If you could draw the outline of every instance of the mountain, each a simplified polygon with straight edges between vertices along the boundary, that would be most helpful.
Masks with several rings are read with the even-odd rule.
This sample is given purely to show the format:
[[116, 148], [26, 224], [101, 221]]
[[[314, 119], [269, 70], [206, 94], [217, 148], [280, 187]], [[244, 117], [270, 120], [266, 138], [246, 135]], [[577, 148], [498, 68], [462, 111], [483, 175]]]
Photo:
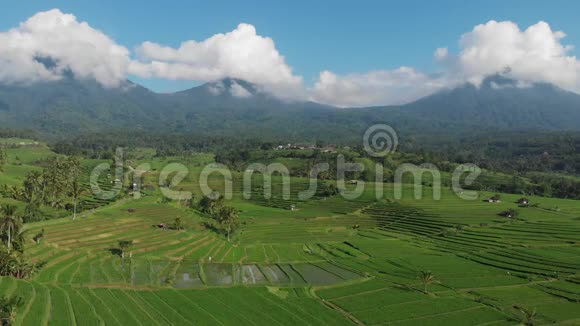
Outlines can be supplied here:
[[44, 136], [53, 137], [122, 129], [163, 132], [181, 132], [242, 137], [281, 138], [292, 140], [321, 140], [334, 141], [359, 139], [365, 129], [375, 123], [388, 123], [404, 134], [445, 134], [489, 129], [500, 130], [580, 130], [580, 95], [543, 83], [524, 85], [500, 76], [493, 76], [484, 80], [479, 87], [469, 84], [436, 93], [409, 104], [398, 106], [349, 109], [340, 109], [312, 102], [294, 102], [281, 100], [261, 91], [258, 86], [242, 80], [229, 78], [170, 94], [160, 94], [128, 81], [119, 89], [104, 88], [94, 81], [70, 78], [28, 85], [0, 85], [0, 126], [12, 128], [26, 128], [35, 130]]
[[4, 127], [19, 128], [29, 128], [48, 135], [59, 134], [74, 134], [102, 130], [106, 128], [140, 128], [156, 124], [163, 115], [161, 108], [165, 106], [157, 95], [142, 87], [128, 82], [122, 89], [106, 89], [94, 81], [66, 78], [59, 81], [37, 83], [30, 85], [0, 85], [0, 122]]
[[580, 95], [566, 91], [551, 84], [543, 83], [538, 83], [523, 85], [515, 81], [501, 76], [495, 75], [485, 79], [479, 87], [470, 84], [466, 84], [454, 89], [442, 91], [404, 106], [404, 110], [421, 117], [450, 123], [457, 122], [476, 126], [515, 130], [524, 129], [567, 130], [580, 130]]
[[291, 124], [305, 125], [303, 120], [313, 120], [324, 117], [326, 113], [338, 110], [332, 107], [310, 102], [291, 102], [283, 101], [259, 91], [258, 87], [242, 80], [228, 79], [202, 85], [185, 91], [169, 94], [160, 94], [152, 92], [138, 85], [128, 81], [121, 88], [115, 89], [105, 88], [94, 81], [66, 78], [58, 81], [35, 83], [31, 85], [0, 85], [0, 125], [6, 127], [32, 129], [46, 135], [66, 135], [120, 129], [207, 133], [260, 135], [260, 132], [274, 132], [278, 134], [292, 134], [297, 130]]

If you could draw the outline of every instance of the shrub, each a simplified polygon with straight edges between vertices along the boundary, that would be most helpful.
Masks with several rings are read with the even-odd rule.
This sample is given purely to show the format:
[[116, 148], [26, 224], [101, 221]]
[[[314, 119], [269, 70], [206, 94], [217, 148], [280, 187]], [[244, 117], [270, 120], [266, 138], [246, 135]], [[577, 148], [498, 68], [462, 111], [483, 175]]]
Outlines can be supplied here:
[[515, 218], [519, 216], [519, 211], [515, 209], [508, 209], [508, 210], [501, 212], [500, 215], [509, 218]]

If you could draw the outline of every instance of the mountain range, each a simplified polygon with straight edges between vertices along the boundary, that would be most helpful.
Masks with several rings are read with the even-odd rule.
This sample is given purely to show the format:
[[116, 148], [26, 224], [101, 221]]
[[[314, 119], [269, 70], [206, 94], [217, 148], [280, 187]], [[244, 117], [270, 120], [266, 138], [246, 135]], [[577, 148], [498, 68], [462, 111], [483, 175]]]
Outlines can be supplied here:
[[580, 95], [563, 90], [551, 84], [539, 83], [522, 86], [513, 80], [497, 75], [486, 78], [480, 86], [465, 84], [453, 89], [444, 90], [405, 105], [395, 106], [341, 109], [312, 102], [294, 102], [281, 100], [260, 91], [256, 85], [242, 80], [229, 78], [170, 94], [158, 94], [128, 80], [123, 88], [114, 89], [104, 88], [94, 81], [70, 78], [27, 85], [0, 85], [0, 127], [31, 129], [47, 137], [65, 136], [119, 129], [164, 132], [178, 132], [214, 135], [254, 137], [269, 136], [294, 140], [329, 140], [359, 138], [365, 128], [375, 123], [388, 123], [403, 133], [448, 133], [477, 130], [580, 130]]

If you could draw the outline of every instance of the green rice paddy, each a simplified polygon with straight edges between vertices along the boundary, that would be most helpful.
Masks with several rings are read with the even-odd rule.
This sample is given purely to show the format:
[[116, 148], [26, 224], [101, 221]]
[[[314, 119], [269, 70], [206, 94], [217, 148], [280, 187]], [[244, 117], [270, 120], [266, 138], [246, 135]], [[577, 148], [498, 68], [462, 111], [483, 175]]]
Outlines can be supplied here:
[[[529, 197], [538, 206], [521, 208], [518, 219], [508, 219], [497, 214], [504, 210], [517, 207], [517, 195], [503, 195], [501, 204], [481, 201], [491, 194], [482, 193], [479, 200], [465, 202], [444, 188], [441, 201], [430, 199], [430, 189], [426, 188], [423, 200], [412, 199], [412, 186], [404, 186], [405, 196], [400, 200], [393, 199], [392, 184], [384, 185], [384, 199], [376, 200], [372, 187], [356, 200], [345, 200], [339, 196], [301, 200], [297, 194], [309, 186], [305, 180], [297, 178], [292, 180], [291, 197], [284, 199], [278, 185], [274, 184], [272, 199], [258, 196], [263, 189], [258, 185], [252, 188], [252, 199], [243, 199], [241, 186], [234, 184], [234, 198], [229, 203], [241, 211], [241, 227], [231, 243], [205, 226], [208, 217], [175, 202], [163, 203], [153, 190], [140, 198], [100, 203], [76, 220], [64, 218], [28, 224], [29, 234], [45, 229], [45, 239], [39, 244], [29, 243], [27, 253], [33, 261], [46, 263], [33, 280], [0, 279], [0, 292], [5, 296], [22, 296], [26, 303], [19, 309], [17, 325], [186, 325], [215, 324], [226, 325], [301, 324], [340, 325], [344, 324], [391, 325], [514, 325], [520, 323], [523, 315], [513, 306], [523, 306], [537, 312], [536, 324], [580, 324], [580, 205], [577, 201]], [[123, 261], [115, 252], [120, 240], [133, 240], [132, 257]], [[184, 221], [184, 231], [163, 230], [156, 225], [173, 221], [178, 216]], [[436, 279], [425, 290], [418, 277], [421, 271], [430, 271]], [[180, 186], [199, 196], [194, 168], [194, 174]], [[217, 190], [224, 189], [218, 177], [209, 181]], [[34, 160], [33, 155], [18, 154], [21, 160]], [[295, 212], [288, 209], [290, 205], [297, 206]], [[153, 171], [147, 180], [155, 180]]]

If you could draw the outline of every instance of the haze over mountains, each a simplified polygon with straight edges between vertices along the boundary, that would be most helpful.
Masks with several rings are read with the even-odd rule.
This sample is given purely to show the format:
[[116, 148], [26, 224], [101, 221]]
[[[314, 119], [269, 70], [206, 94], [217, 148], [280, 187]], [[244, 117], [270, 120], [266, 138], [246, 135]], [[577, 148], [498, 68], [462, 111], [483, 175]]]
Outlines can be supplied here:
[[284, 101], [260, 91], [258, 86], [242, 80], [229, 78], [172, 94], [160, 94], [128, 81], [123, 88], [105, 88], [95, 81], [66, 78], [59, 81], [39, 82], [29, 85], [0, 85], [0, 124], [4, 127], [33, 129], [46, 136], [70, 135], [118, 129], [248, 136], [267, 135], [305, 140], [315, 138], [329, 139], [358, 137], [365, 128], [374, 123], [388, 123], [403, 131], [429, 133], [492, 128], [502, 130], [580, 130], [580, 95], [563, 90], [551, 84], [539, 83], [523, 85], [497, 74], [485, 79], [479, 87], [467, 84], [454, 89], [441, 91], [408, 104], [397, 106], [341, 109], [312, 102]]

